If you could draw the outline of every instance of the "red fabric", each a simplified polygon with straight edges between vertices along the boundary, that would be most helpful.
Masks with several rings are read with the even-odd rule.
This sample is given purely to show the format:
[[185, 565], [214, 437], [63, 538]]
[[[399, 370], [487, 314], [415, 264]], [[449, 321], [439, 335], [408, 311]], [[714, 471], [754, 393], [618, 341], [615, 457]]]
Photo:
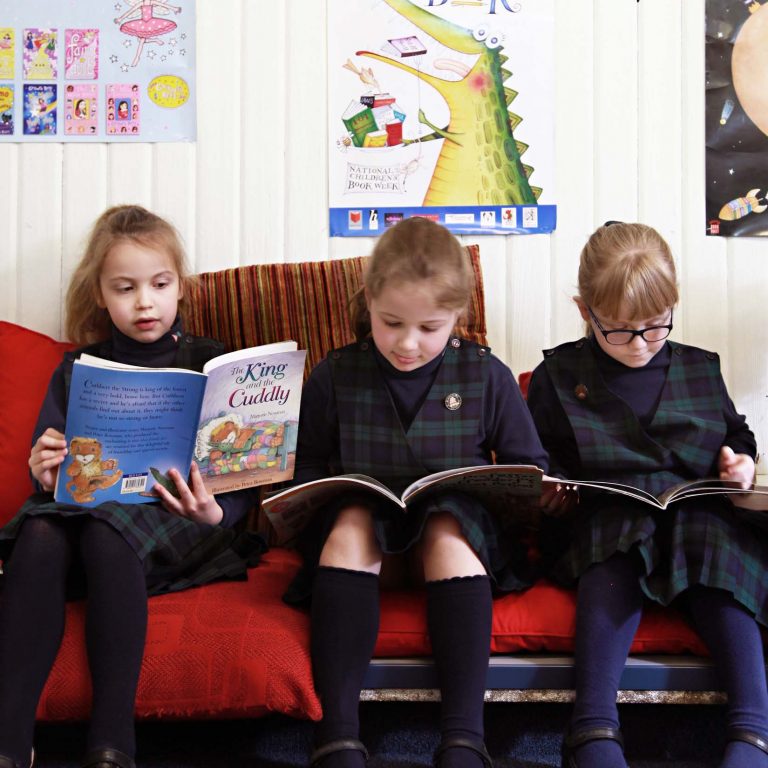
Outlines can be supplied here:
[[532, 375], [532, 371], [527, 371], [519, 374], [518, 379], [518, 383], [522, 394], [524, 398], [527, 398], [528, 389]]
[[[491, 651], [495, 653], [536, 652], [549, 652], [572, 653], [574, 648], [575, 614], [575, 592], [542, 580], [525, 592], [507, 594], [494, 600]], [[381, 625], [375, 652], [376, 656], [428, 655], [431, 651], [427, 633], [424, 591], [384, 591], [382, 595]], [[649, 604], [645, 608], [643, 618], [632, 646], [632, 653], [676, 653], [689, 652], [706, 656], [706, 648], [696, 634], [676, 611]]]
[[[313, 688], [309, 650], [309, 614], [283, 604], [281, 597], [299, 565], [298, 554], [279, 548], [267, 553], [258, 567], [249, 570], [248, 582], [222, 582], [150, 599], [148, 633], [136, 704], [137, 717], [233, 718], [252, 717], [272, 712], [318, 720], [322, 710]], [[87, 719], [91, 697], [84, 638], [84, 602], [67, 605], [67, 632], [38, 707], [38, 719], [50, 721]]]
[[0, 428], [0, 488], [4, 489], [0, 497], [0, 525], [4, 525], [14, 516], [23, 502], [33, 490], [29, 472], [28, 461], [32, 434], [52, 372], [61, 360], [65, 351], [72, 348], [71, 344], [56, 341], [45, 335], [5, 321], [0, 321], [0, 360], [4, 361], [0, 368], [0, 403], [4, 405]]

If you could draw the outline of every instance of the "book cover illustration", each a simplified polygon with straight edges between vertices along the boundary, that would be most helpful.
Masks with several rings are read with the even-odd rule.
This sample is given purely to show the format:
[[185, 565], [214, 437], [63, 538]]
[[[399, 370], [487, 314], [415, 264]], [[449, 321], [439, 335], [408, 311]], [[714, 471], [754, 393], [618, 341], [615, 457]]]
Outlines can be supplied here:
[[13, 28], [0, 28], [0, 79], [7, 80], [13, 80], [15, 76], [15, 32]]
[[211, 362], [216, 366], [207, 370], [208, 381], [202, 409], [194, 456], [207, 487], [214, 492], [288, 480], [293, 476], [298, 429], [299, 408], [306, 351], [297, 351], [295, 350], [239, 359], [239, 352]]
[[[496, 0], [486, 2], [418, 3], [414, 0], [382, 0], [376, 3], [329, 3], [328, 42], [329, 100], [329, 194], [331, 235], [350, 235], [349, 211], [391, 210], [409, 215], [430, 215], [455, 232], [502, 233], [547, 232], [555, 228], [556, 214], [552, 198], [554, 187], [554, 7], [551, 0], [522, 4]], [[541, 207], [534, 226], [501, 227], [502, 206]], [[356, 236], [370, 234], [365, 226], [354, 227]], [[492, 210], [496, 216], [481, 218], [482, 209]], [[520, 214], [516, 223], [535, 221]], [[373, 112], [373, 126], [365, 107]]]
[[57, 30], [44, 28], [28, 28], [24, 30], [23, 49], [23, 76], [25, 80], [55, 80], [58, 75], [57, 60]]
[[77, 361], [73, 367], [65, 433], [69, 453], [59, 471], [55, 497], [58, 502], [92, 506], [108, 501], [143, 503], [156, 499], [150, 491], [155, 482], [153, 470], [165, 474], [171, 467], [183, 472], [190, 466], [199, 409], [205, 386], [205, 375], [187, 371], [154, 371], [106, 368], [87, 365]]
[[140, 106], [140, 91], [139, 84], [111, 84], [106, 86], [106, 122], [108, 134], [127, 134], [138, 135], [140, 131], [140, 117], [141, 113]]
[[90, 84], [68, 84], [65, 89], [66, 93], [64, 112], [65, 135], [76, 135], [95, 134], [97, 130], [98, 107], [97, 86]]
[[0, 135], [12, 135], [14, 131], [14, 85], [4, 85], [0, 87]]
[[23, 111], [23, 134], [28, 135], [55, 135], [57, 131], [57, 86], [53, 84], [36, 85], [30, 84], [24, 84]]
[[98, 78], [99, 68], [98, 50], [99, 46], [99, 29], [65, 29], [65, 79], [70, 80], [94, 80]]

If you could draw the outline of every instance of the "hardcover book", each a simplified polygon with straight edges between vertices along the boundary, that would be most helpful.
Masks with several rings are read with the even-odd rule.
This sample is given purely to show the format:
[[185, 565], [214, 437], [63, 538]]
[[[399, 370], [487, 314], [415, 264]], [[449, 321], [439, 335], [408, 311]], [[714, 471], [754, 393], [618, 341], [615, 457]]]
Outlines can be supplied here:
[[305, 351], [297, 351], [295, 342], [282, 342], [224, 354], [206, 363], [203, 373], [181, 369], [153, 369], [122, 365], [86, 355], [75, 361], [71, 380], [65, 435], [69, 452], [59, 471], [54, 497], [58, 502], [94, 506], [110, 500], [131, 503], [156, 501], [152, 488], [156, 482], [168, 486], [167, 470], [174, 467], [185, 476], [194, 460], [211, 494], [289, 480], [293, 475]]

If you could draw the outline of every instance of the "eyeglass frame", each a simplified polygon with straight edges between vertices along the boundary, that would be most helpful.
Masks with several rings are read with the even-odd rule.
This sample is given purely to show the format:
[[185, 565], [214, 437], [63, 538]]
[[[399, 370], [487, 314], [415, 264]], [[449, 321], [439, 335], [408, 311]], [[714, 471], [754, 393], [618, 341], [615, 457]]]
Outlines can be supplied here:
[[[586, 306], [588, 313], [604, 337], [607, 343], [613, 346], [624, 346], [633, 342], [635, 337], [639, 336], [647, 343], [653, 343], [665, 340], [670, 334], [673, 329], [673, 313], [674, 309], [670, 307], [670, 319], [669, 324], [651, 326], [641, 329], [636, 330], [632, 329], [611, 329], [607, 330], [603, 328], [600, 322], [590, 307]], [[667, 334], [660, 339], [648, 340], [645, 336], [645, 332], [666, 328]], [[631, 338], [627, 341], [619, 343], [611, 341], [609, 337], [611, 333], [616, 334], [631, 334]]]

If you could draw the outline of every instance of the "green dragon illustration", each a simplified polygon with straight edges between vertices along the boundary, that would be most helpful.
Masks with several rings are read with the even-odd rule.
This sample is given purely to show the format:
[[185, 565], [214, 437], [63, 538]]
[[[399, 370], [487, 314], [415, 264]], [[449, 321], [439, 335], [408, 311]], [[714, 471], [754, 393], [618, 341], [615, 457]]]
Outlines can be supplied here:
[[528, 146], [515, 140], [513, 132], [522, 119], [507, 108], [518, 93], [505, 86], [504, 81], [512, 74], [502, 67], [509, 58], [501, 54], [501, 48], [490, 49], [483, 41], [477, 40], [472, 32], [415, 6], [408, 0], [384, 0], [392, 9], [443, 45], [462, 54], [478, 54], [477, 62], [460, 81], [450, 81], [421, 72], [400, 62], [370, 51], [358, 51], [357, 55], [369, 57], [408, 72], [434, 87], [446, 101], [450, 114], [448, 126], [442, 131], [431, 124], [420, 110], [418, 120], [433, 129], [433, 133], [419, 140], [445, 138], [423, 204], [427, 206], [440, 206], [478, 204], [506, 205], [511, 204], [535, 204], [542, 190], [529, 185], [528, 178], [534, 169], [523, 164], [520, 158]]

